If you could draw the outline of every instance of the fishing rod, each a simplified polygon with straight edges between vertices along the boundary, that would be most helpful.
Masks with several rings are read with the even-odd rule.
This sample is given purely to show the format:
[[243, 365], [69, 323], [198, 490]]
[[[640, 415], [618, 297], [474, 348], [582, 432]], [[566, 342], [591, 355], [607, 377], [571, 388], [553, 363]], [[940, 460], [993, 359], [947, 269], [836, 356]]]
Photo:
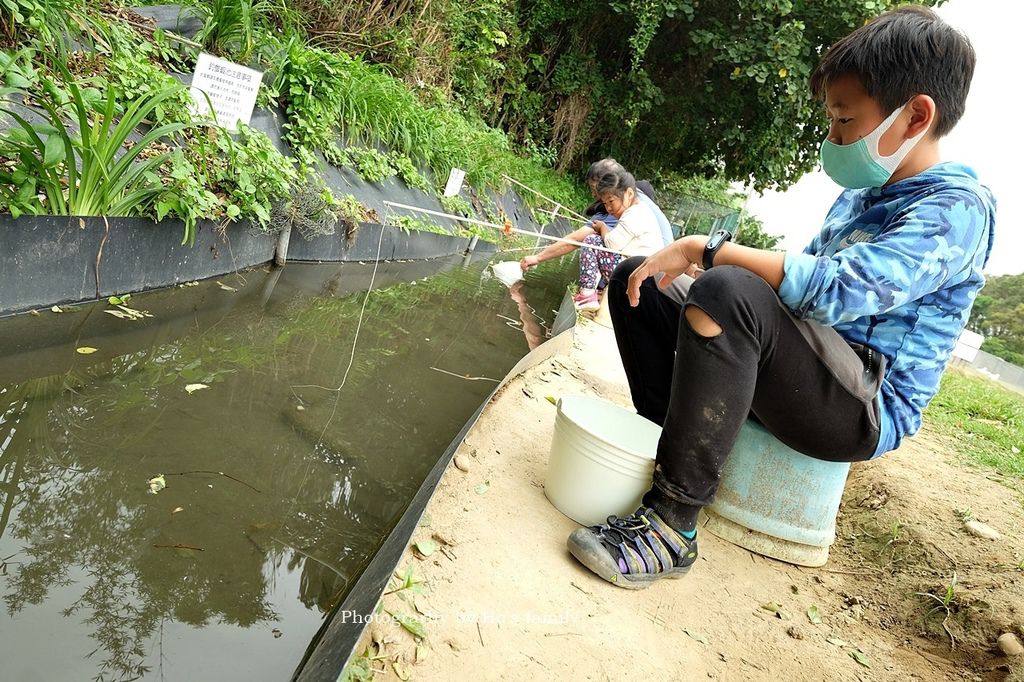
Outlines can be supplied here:
[[451, 214], [385, 200], [383, 204], [389, 207], [398, 208], [425, 214], [473, 224], [498, 230], [507, 235], [513, 233], [540, 238], [555, 242], [567, 244], [580, 248], [585, 248], [617, 255], [627, 255], [620, 251], [601, 246], [594, 245], [532, 231], [519, 229], [512, 226], [510, 221], [506, 221], [504, 225], [473, 219]]
[[585, 216], [565, 206], [551, 198], [506, 174], [502, 174], [504, 179], [538, 196], [555, 205], [559, 211], [564, 210], [573, 216], [584, 221], [588, 220]]

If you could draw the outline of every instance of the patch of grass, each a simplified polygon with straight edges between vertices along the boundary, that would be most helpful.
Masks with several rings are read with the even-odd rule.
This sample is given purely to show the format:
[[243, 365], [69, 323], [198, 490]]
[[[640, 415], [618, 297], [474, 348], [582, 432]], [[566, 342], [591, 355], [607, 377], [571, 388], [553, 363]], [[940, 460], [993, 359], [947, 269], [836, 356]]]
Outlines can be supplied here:
[[1024, 479], [1024, 407], [1024, 398], [988, 380], [971, 376], [956, 370], [949, 370], [943, 377], [940, 391], [925, 413], [925, 421], [941, 434], [956, 440], [958, 452], [972, 463], [992, 469], [1006, 476]]

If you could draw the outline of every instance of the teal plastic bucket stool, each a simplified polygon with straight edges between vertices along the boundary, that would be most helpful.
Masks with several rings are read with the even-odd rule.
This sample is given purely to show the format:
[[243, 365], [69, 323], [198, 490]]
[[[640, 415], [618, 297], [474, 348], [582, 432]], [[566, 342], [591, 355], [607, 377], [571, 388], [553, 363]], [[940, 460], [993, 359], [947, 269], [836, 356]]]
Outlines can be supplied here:
[[821, 566], [827, 562], [829, 549], [835, 537], [835, 522], [850, 465], [814, 459], [785, 446], [759, 424], [748, 421], [742, 428], [737, 442], [724, 467], [714, 503], [704, 509], [704, 529], [723, 539], [757, 553], [791, 563], [806, 566]]

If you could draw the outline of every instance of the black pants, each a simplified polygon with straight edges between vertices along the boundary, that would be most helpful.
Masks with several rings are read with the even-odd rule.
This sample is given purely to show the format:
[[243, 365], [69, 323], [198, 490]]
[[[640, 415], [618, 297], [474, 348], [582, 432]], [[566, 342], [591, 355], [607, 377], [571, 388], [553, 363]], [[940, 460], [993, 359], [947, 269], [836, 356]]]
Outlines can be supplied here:
[[[855, 461], [871, 458], [879, 438], [877, 395], [885, 365], [880, 355], [870, 349], [850, 345], [830, 327], [795, 319], [766, 281], [744, 269], [731, 266], [717, 266], [695, 279], [687, 294], [667, 295], [650, 278], [642, 284], [639, 306], [631, 308], [626, 297], [628, 278], [643, 258], [630, 258], [614, 271], [607, 292], [616, 338], [637, 413], [664, 427], [658, 447], [653, 486], [643, 500], [678, 530], [695, 529], [699, 509], [713, 501], [725, 459], [732, 450], [743, 422], [752, 415], [781, 441], [796, 450], [813, 457], [833, 461]], [[712, 318], [723, 331], [715, 337], [696, 335], [685, 318], [684, 306], [695, 306]]]

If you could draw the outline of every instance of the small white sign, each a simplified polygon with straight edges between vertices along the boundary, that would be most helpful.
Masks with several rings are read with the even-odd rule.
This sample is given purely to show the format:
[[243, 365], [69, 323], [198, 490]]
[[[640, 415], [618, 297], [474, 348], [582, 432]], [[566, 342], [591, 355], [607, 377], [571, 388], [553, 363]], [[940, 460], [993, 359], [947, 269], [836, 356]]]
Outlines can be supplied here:
[[453, 197], [460, 194], [465, 176], [465, 171], [457, 168], [452, 168], [443, 193], [444, 197]]
[[952, 354], [954, 358], [958, 358], [968, 362], [972, 362], [976, 359], [984, 339], [983, 335], [968, 330], [964, 330], [958, 339]]
[[211, 103], [216, 122], [232, 132], [236, 130], [238, 122], [248, 125], [252, 115], [263, 73], [205, 53], [199, 54], [190, 90], [194, 103], [193, 113], [199, 115], [209, 115]]

